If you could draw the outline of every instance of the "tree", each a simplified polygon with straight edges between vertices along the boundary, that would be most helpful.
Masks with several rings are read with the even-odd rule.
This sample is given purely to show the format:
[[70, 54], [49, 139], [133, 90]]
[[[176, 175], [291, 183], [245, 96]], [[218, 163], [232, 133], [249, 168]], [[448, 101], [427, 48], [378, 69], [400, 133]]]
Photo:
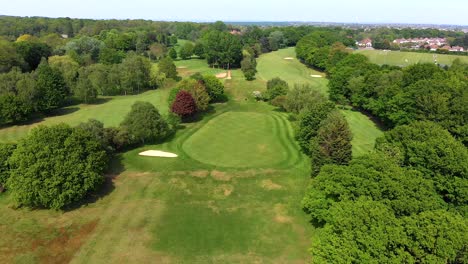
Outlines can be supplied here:
[[104, 180], [102, 174], [107, 166], [107, 156], [100, 143], [88, 132], [81, 129], [74, 129], [65, 124], [60, 124], [51, 127], [41, 126], [32, 130], [29, 135], [21, 140], [10, 159], [11, 175], [7, 182], [7, 186], [11, 193], [13, 199], [19, 206], [40, 207], [59, 209], [78, 201], [85, 197], [89, 192], [96, 189]]
[[78, 99], [86, 104], [94, 101], [97, 97], [97, 90], [93, 85], [88, 76], [87, 70], [83, 68], [82, 67], [79, 71], [78, 78], [76, 82], [76, 84], [73, 89], [73, 95]]
[[256, 59], [252, 56], [245, 56], [243, 60], [241, 62], [241, 69], [244, 75], [246, 80], [251, 81], [255, 79], [255, 75], [257, 71], [256, 68], [257, 62], [256, 64]]
[[201, 80], [203, 83], [210, 98], [210, 102], [219, 102], [225, 99], [224, 91], [224, 86], [222, 82], [217, 78], [212, 75], [208, 74], [202, 76]]
[[49, 57], [48, 62], [51, 68], [55, 70], [60, 71], [67, 85], [70, 89], [74, 89], [73, 88], [76, 83], [78, 75], [79, 66], [80, 65], [69, 56], [65, 55], [63, 56], [53, 56]]
[[28, 70], [35, 70], [40, 63], [42, 58], [48, 58], [51, 54], [51, 49], [48, 45], [38, 42], [23, 41], [17, 42], [15, 44], [17, 52], [22, 56], [24, 60], [28, 65]]
[[118, 64], [122, 62], [126, 55], [124, 51], [110, 48], [106, 47], [104, 47], [100, 49], [99, 56], [99, 62], [105, 64]]
[[272, 100], [279, 96], [285, 95], [287, 94], [289, 90], [289, 86], [287, 82], [283, 80], [278, 77], [272, 79], [267, 82], [267, 89], [265, 97], [266, 99], [271, 101]]
[[0, 40], [0, 73], [2, 73], [9, 72], [12, 68], [16, 66], [16, 67], [27, 68], [26, 63], [22, 57], [17, 51], [15, 45], [10, 42], [4, 40]]
[[139, 93], [150, 88], [150, 77], [151, 65], [150, 61], [146, 58], [138, 55], [134, 53], [129, 53], [120, 65], [121, 71], [121, 87], [126, 95], [127, 93], [132, 94]]
[[279, 31], [273, 31], [275, 32], [271, 32], [268, 38], [270, 50], [275, 51], [279, 49], [284, 47], [284, 36], [283, 32]]
[[348, 123], [342, 114], [336, 110], [329, 113], [326, 119], [321, 122], [320, 127], [317, 132], [317, 136], [311, 140], [310, 149], [310, 154], [312, 161], [313, 170], [313, 175], [317, 175], [320, 169], [324, 164], [328, 164], [330, 163], [342, 165], [348, 164], [352, 157], [352, 144], [351, 146], [352, 135]]
[[291, 112], [295, 114], [299, 114], [303, 110], [312, 105], [318, 104], [328, 101], [320, 92], [313, 88], [310, 84], [306, 84], [300, 85], [295, 84], [293, 88], [287, 93], [286, 98], [284, 103], [284, 107], [286, 111]]
[[196, 42], [193, 50], [194, 55], [198, 56], [200, 59], [204, 59], [205, 57], [205, 51], [204, 46], [202, 42]]
[[176, 66], [175, 65], [170, 57], [165, 57], [159, 61], [158, 66], [158, 71], [165, 74], [167, 78], [170, 78], [175, 80], [178, 78]]
[[188, 42], [186, 42], [180, 49], [179, 53], [180, 57], [184, 60], [188, 59], [193, 55], [194, 49], [194, 45], [192, 43]]
[[21, 73], [20, 69], [15, 67], [9, 72], [4, 74], [0, 74], [0, 124], [15, 123], [15, 122], [24, 121], [34, 112], [38, 111], [38, 104], [41, 99], [36, 84], [33, 74], [27, 73]]
[[460, 206], [468, 203], [468, 194], [465, 187], [468, 186], [468, 152], [465, 146], [452, 137], [449, 132], [445, 130], [437, 124], [429, 122], [415, 122], [409, 125], [400, 126], [384, 134], [384, 137], [378, 139], [376, 143], [376, 149], [380, 151], [385, 151], [389, 149], [393, 149], [392, 153], [397, 153], [403, 165], [420, 170], [436, 182], [436, 186], [438, 191], [446, 201]]
[[10, 170], [9, 159], [16, 147], [16, 145], [12, 144], [0, 144], [0, 193], [4, 192], [5, 186], [7, 181], [10, 176]]
[[296, 138], [303, 151], [307, 154], [310, 154], [310, 140], [317, 135], [321, 123], [335, 107], [333, 103], [325, 101], [327, 102], [322, 102], [309, 106], [305, 109], [299, 114], [298, 128], [296, 134]]
[[205, 49], [205, 53], [207, 60], [208, 64], [213, 66], [216, 65], [226, 68], [239, 67], [242, 59], [242, 46], [238, 37], [231, 34], [227, 32], [222, 32], [214, 30], [206, 32], [202, 39]]
[[132, 143], [140, 143], [144, 144], [147, 142], [156, 142], [163, 139], [168, 133], [168, 126], [166, 122], [160, 114], [158, 110], [149, 102], [145, 102], [137, 101], [132, 106], [131, 111], [127, 114], [125, 118], [121, 124], [121, 127], [125, 127], [128, 132]]
[[187, 118], [192, 116], [196, 113], [197, 109], [195, 101], [190, 93], [186, 91], [182, 90], [177, 93], [177, 94], [174, 101], [171, 106], [171, 111], [176, 114], [183, 118]]
[[176, 60], [178, 56], [176, 49], [172, 47], [172, 48], [169, 49], [168, 54], [171, 59]]
[[36, 85], [38, 89], [39, 93], [39, 98], [41, 98], [38, 104], [40, 110], [49, 111], [61, 107], [64, 103], [67, 98], [69, 91], [68, 87], [67, 87], [62, 75], [58, 70], [51, 68], [45, 59], [44, 59], [39, 66], [37, 70], [37, 81]]
[[[69, 41], [65, 46], [65, 51], [66, 49], [67, 54], [71, 55], [72, 54], [76, 54], [75, 58], [77, 59], [80, 64], [84, 64], [88, 65], [98, 61], [101, 49], [105, 48], [105, 44], [101, 41], [95, 38], [85, 36], [80, 38]], [[115, 48], [112, 46], [108, 46], [108, 48]]]
[[[152, 59], [154, 59], [158, 60], [162, 58], [165, 55], [167, 51], [167, 47], [162, 44], [158, 43], [154, 43], [149, 46], [149, 53]], [[173, 54], [169, 53], [169, 56], [174, 59], [178, 58], [177, 57], [177, 53], [175, 52], [175, 54]], [[171, 47], [170, 52], [174, 52], [175, 50], [172, 48]], [[173, 57], [174, 55], [175, 57], [175, 58]]]
[[[195, 101], [197, 106], [197, 110], [203, 111], [207, 109], [209, 105], [210, 99], [210, 97], [206, 90], [205, 85], [204, 87], [203, 81], [199, 81], [192, 79], [184, 79], [178, 84], [176, 88], [177, 92], [181, 90], [184, 90], [189, 92], [192, 96]], [[170, 104], [172, 103], [170, 100]]]

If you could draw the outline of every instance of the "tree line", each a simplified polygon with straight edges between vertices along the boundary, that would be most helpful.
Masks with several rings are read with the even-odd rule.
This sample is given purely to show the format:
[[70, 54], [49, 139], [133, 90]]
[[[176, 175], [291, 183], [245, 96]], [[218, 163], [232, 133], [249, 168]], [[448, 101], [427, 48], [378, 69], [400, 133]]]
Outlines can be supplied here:
[[[362, 111], [367, 111], [382, 121], [390, 130], [377, 140], [373, 153], [352, 159], [349, 142], [352, 136], [345, 122], [339, 121], [339, 117], [328, 114], [335, 106], [322, 99], [310, 109], [299, 114], [296, 136], [299, 144], [312, 160], [312, 179], [302, 203], [304, 210], [311, 216], [311, 222], [319, 231], [312, 243], [311, 252], [315, 263], [365, 262], [370, 263], [465, 263], [467, 259], [468, 222], [467, 218], [468, 154], [466, 146], [466, 127], [468, 84], [468, 65], [455, 60], [451, 68], [430, 64], [417, 64], [404, 68], [374, 65], [364, 56], [348, 52], [345, 46], [330, 34], [310, 34], [299, 41], [296, 48], [298, 58], [307, 65], [327, 72], [329, 80], [329, 98], [337, 104], [348, 104]], [[287, 110], [286, 97], [279, 103]], [[335, 156], [323, 155], [332, 151]], [[310, 116], [307, 111], [314, 111]]]

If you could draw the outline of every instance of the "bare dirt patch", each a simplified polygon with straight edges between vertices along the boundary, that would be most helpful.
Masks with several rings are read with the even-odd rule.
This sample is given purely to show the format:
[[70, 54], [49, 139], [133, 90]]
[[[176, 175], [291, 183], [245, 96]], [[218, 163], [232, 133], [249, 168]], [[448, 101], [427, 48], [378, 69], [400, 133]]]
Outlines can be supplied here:
[[178, 66], [177, 69], [187, 69], [187, 66]]
[[293, 218], [287, 215], [287, 211], [284, 204], [275, 204], [274, 209], [275, 216], [274, 217], [275, 222], [286, 224], [287, 223], [291, 223]]
[[272, 180], [268, 179], [266, 180], [262, 180], [261, 184], [262, 188], [269, 190], [278, 190], [282, 189], [282, 186], [273, 182]]
[[48, 241], [44, 240], [34, 240], [31, 245], [32, 251], [39, 250], [39, 258], [41, 263], [69, 263], [73, 257], [96, 227], [98, 223], [97, 219], [92, 221], [78, 227], [76, 226], [71, 226], [68, 230], [64, 228], [59, 228], [59, 235], [53, 239]]
[[223, 184], [218, 186], [214, 189], [214, 196], [217, 198], [225, 198], [231, 195], [234, 189], [235, 188], [231, 185], [227, 184]]
[[190, 175], [194, 177], [201, 178], [206, 178], [210, 173], [209, 171], [205, 170], [201, 170], [197, 171], [194, 171], [190, 172]]
[[218, 170], [214, 170], [212, 171], [211, 172], [211, 178], [212, 176], [215, 180], [224, 181], [230, 181], [232, 177], [225, 172], [217, 171]]

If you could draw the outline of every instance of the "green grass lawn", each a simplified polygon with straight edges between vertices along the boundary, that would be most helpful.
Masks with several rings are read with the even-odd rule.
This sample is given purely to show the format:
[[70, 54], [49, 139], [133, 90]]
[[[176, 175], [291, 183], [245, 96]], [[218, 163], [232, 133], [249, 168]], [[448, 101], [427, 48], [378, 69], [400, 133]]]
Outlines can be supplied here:
[[51, 125], [63, 122], [72, 125], [76, 125], [91, 118], [96, 119], [102, 122], [107, 126], [118, 126], [130, 109], [132, 104], [136, 101], [148, 101], [154, 104], [162, 114], [168, 113], [167, 98], [169, 89], [165, 88], [146, 92], [138, 95], [126, 96], [120, 96], [106, 97], [102, 98], [101, 103], [88, 105], [83, 104], [67, 107], [58, 111], [56, 116], [49, 116], [42, 119], [32, 121], [27, 124], [21, 125], [9, 126], [0, 128], [0, 142], [14, 142], [23, 137], [33, 128], [39, 125]]
[[385, 64], [398, 66], [402, 66], [402, 67], [417, 63], [434, 63], [434, 56], [437, 56], [437, 62], [444, 65], [451, 65], [454, 59], [460, 58], [464, 63], [468, 63], [468, 56], [463, 56], [440, 54], [431, 54], [427, 53], [407, 52], [393, 51], [371, 50], [357, 50], [356, 52], [364, 55], [368, 57], [371, 62], [382, 65]]
[[257, 74], [257, 78], [266, 82], [272, 78], [279, 77], [288, 82], [291, 88], [294, 84], [309, 83], [316, 89], [327, 95], [327, 80], [324, 78], [311, 77], [311, 75], [320, 75], [325, 76], [324, 74], [306, 67], [296, 59], [295, 48], [291, 47], [291, 48], [282, 49], [276, 52], [273, 52], [261, 55], [258, 60], [257, 67], [258, 72]]
[[[296, 61], [284, 60], [287, 56], [295, 57], [293, 48], [263, 55], [259, 59], [259, 76], [254, 82], [245, 81], [240, 70], [232, 70], [232, 80], [224, 80], [230, 102], [214, 105], [213, 109], [196, 122], [186, 124], [170, 139], [160, 145], [149, 145], [123, 153], [115, 158], [105, 186], [98, 194], [91, 196], [88, 203], [65, 212], [45, 210], [11, 209], [9, 193], [0, 194], [0, 258], [2, 263], [255, 263], [302, 263], [311, 262], [308, 250], [314, 231], [300, 205], [310, 179], [310, 161], [299, 151], [287, 113], [275, 112], [273, 107], [264, 102], [256, 102], [252, 97], [252, 91], [265, 89], [267, 79], [279, 76], [290, 83], [310, 82], [316, 90], [325, 91], [327, 79], [307, 78], [314, 72]], [[16, 141], [37, 125], [64, 122], [74, 125], [92, 118], [103, 121], [108, 126], [117, 125], [129, 110], [132, 103], [138, 100], [149, 101], [156, 105], [163, 113], [167, 112], [166, 100], [170, 87], [133, 96], [111, 97], [101, 104], [73, 106], [69, 113], [37, 121], [28, 125], [0, 128], [0, 141]], [[380, 133], [371, 120], [361, 113], [347, 110], [344, 113], [349, 122], [354, 135], [353, 146], [354, 155], [359, 155], [371, 150], [375, 139]], [[224, 70], [209, 68], [204, 60], [177, 61], [179, 73], [184, 77], [196, 72], [216, 73]], [[168, 151], [178, 154], [177, 158], [140, 157], [137, 153], [150, 149]]]
[[358, 111], [352, 110], [339, 110], [346, 118], [350, 127], [351, 131], [353, 135], [352, 146], [353, 156], [359, 156], [368, 153], [374, 149], [375, 141], [378, 137], [382, 137], [383, 133], [379, 127], [367, 116], [363, 114]]

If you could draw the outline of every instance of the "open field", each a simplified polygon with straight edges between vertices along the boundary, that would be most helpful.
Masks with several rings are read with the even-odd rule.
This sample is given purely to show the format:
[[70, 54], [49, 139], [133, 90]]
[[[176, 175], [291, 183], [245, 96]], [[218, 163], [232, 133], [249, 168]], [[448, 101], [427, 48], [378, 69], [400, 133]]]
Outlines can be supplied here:
[[437, 56], [437, 62], [444, 65], [451, 65], [454, 59], [460, 58], [464, 63], [468, 63], [468, 56], [463, 56], [440, 54], [431, 54], [427, 53], [407, 52], [393, 51], [373, 50], [357, 50], [356, 52], [364, 55], [368, 57], [371, 62], [382, 65], [385, 64], [397, 66], [402, 66], [402, 67], [417, 63], [434, 63], [434, 56]]
[[55, 116], [50, 116], [37, 120], [29, 122], [27, 124], [11, 126], [0, 128], [0, 142], [15, 142], [26, 135], [29, 130], [39, 125], [51, 125], [63, 122], [72, 125], [76, 125], [82, 122], [86, 122], [88, 119], [92, 118], [103, 122], [105, 126], [117, 126], [124, 118], [127, 112], [129, 112], [132, 104], [136, 101], [147, 101], [152, 103], [159, 109], [162, 114], [168, 113], [167, 100], [169, 89], [157, 89], [159, 90], [149, 91], [138, 95], [130, 96], [123, 96], [101, 97], [99, 103], [87, 105], [83, 104], [66, 107], [57, 111]]
[[310, 75], [321, 75], [325, 76], [324, 74], [306, 67], [296, 59], [295, 48], [291, 47], [291, 48], [282, 49], [278, 51], [265, 54], [260, 56], [257, 67], [258, 72], [256, 78], [266, 81], [276, 77], [280, 77], [289, 83], [291, 87], [295, 84], [308, 83], [312, 84], [317, 89], [326, 94], [327, 92], [327, 80], [324, 78], [315, 78]]
[[[197, 122], [184, 124], [174, 137], [160, 145], [149, 145], [120, 154], [114, 160], [104, 188], [98, 193], [90, 197], [88, 202], [65, 211], [15, 209], [9, 208], [10, 200], [8, 193], [0, 195], [0, 259], [2, 263], [211, 263], [309, 263], [310, 259], [308, 250], [314, 231], [300, 205], [310, 178], [310, 161], [300, 151], [295, 141], [288, 115], [263, 102], [256, 102], [252, 97], [252, 91], [263, 91], [267, 80], [277, 76], [286, 80], [291, 84], [309, 82], [318, 90], [326, 92], [327, 79], [323, 78], [311, 78], [310, 74], [321, 74], [307, 68], [296, 60], [284, 60], [284, 57], [294, 57], [294, 48], [263, 55], [258, 59], [259, 69], [258, 79], [251, 82], [245, 81], [240, 70], [232, 70], [232, 80], [224, 80], [230, 101], [222, 104], [214, 104], [213, 108]], [[26, 125], [0, 128], [0, 142], [16, 141], [38, 124], [53, 124], [64, 122], [74, 125], [92, 118], [103, 121], [108, 126], [117, 125], [129, 110], [132, 103], [139, 100], [150, 101], [163, 113], [167, 112], [166, 102], [170, 87], [133, 96], [108, 97], [100, 104], [74, 106], [63, 115], [51, 117]], [[353, 144], [354, 155], [361, 155], [371, 150], [375, 139], [381, 133], [367, 116], [350, 110], [342, 110], [349, 122], [354, 135]], [[187, 76], [196, 72], [215, 74], [224, 70], [209, 68], [203, 60], [176, 61], [180, 75]], [[137, 154], [147, 150], [159, 150], [177, 154], [177, 158], [142, 157]]]
[[[96, 202], [65, 213], [42, 210], [14, 210], [7, 207], [9, 196], [0, 196], [1, 223], [2, 239], [0, 243], [0, 255], [3, 260], [50, 263], [53, 255], [59, 260], [70, 260], [74, 263], [106, 263], [110, 262], [129, 263], [155, 262], [162, 263], [243, 263], [255, 260], [266, 262], [305, 262], [308, 257], [307, 251], [313, 231], [300, 207], [300, 201], [307, 185], [309, 170], [307, 159], [301, 155], [288, 125], [276, 127], [294, 154], [294, 159], [290, 160], [287, 169], [280, 166], [259, 166], [255, 163], [244, 168], [227, 167], [223, 168], [210, 164], [206, 164], [191, 158], [184, 149], [204, 126], [226, 113], [232, 113], [233, 118], [245, 118], [247, 108], [254, 115], [263, 115], [282, 123], [287, 123], [286, 115], [272, 112], [270, 107], [263, 103], [246, 107], [236, 104], [220, 105], [200, 122], [187, 125], [185, 129], [180, 130], [174, 139], [161, 145], [149, 146], [127, 152], [121, 156], [121, 165], [126, 171], [111, 180], [107, 189], [113, 191]], [[138, 153], [147, 149], [159, 149], [178, 154], [179, 158], [167, 159], [138, 156]], [[226, 140], [226, 146], [234, 151], [236, 142]], [[272, 136], [266, 144], [277, 144]], [[222, 132], [213, 128], [208, 133], [216, 134]], [[69, 247], [69, 251], [61, 251], [62, 247]], [[261, 113], [255, 112], [256, 107]]]
[[379, 127], [367, 116], [363, 114], [358, 111], [350, 110], [339, 110], [346, 118], [350, 127], [351, 131], [353, 135], [352, 146], [353, 156], [359, 156], [368, 153], [374, 149], [375, 140], [379, 137], [384, 135]]

